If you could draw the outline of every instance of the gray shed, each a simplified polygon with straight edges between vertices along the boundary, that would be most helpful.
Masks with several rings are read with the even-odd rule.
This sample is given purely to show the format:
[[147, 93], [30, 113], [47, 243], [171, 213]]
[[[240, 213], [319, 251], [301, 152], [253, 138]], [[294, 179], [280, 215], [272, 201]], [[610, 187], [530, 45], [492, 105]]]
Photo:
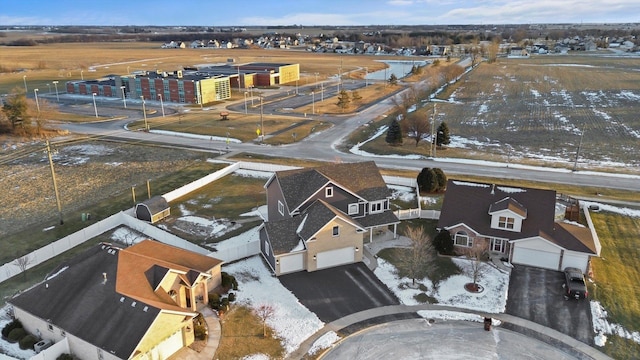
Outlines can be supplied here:
[[147, 221], [153, 224], [161, 220], [170, 215], [170, 208], [168, 202], [161, 196], [155, 196], [151, 198], [140, 203], [136, 204], [135, 209], [136, 218], [142, 220]]

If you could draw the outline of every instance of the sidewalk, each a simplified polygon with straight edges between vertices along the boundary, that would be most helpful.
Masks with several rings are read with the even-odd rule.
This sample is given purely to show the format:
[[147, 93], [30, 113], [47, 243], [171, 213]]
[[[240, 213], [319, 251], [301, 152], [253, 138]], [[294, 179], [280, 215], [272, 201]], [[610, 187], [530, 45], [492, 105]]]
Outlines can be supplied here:
[[221, 336], [221, 328], [219, 318], [207, 305], [200, 310], [204, 317], [207, 324], [208, 332], [207, 341], [205, 347], [199, 352], [194, 350], [189, 347], [184, 347], [169, 358], [169, 360], [212, 360], [218, 347]]

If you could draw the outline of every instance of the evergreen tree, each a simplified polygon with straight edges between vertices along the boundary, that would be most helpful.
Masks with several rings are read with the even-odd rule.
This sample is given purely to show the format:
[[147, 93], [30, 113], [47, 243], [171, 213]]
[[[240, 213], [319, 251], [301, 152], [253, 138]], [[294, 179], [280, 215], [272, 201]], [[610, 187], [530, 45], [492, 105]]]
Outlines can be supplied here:
[[338, 101], [337, 105], [344, 110], [344, 109], [348, 107], [351, 101], [349, 97], [349, 95], [347, 91], [343, 89], [344, 90], [341, 90], [338, 96]]
[[14, 94], [11, 95], [6, 98], [3, 105], [2, 110], [11, 125], [11, 129], [15, 130], [17, 126], [21, 125], [23, 126], [27, 125], [27, 119], [28, 115], [27, 112], [28, 108], [26, 98], [24, 92], [18, 90], [14, 90]]
[[394, 118], [388, 128], [385, 140], [388, 144], [393, 145], [398, 145], [402, 144], [403, 141], [401, 128], [399, 122], [395, 119]]
[[448, 255], [453, 255], [453, 243], [451, 235], [448, 230], [442, 229], [435, 237], [433, 240], [433, 244], [436, 251], [437, 251], [441, 254]]
[[447, 178], [445, 174], [442, 169], [438, 168], [433, 168], [433, 170], [435, 174], [437, 182], [437, 187], [436, 191], [442, 191], [446, 190]]
[[436, 175], [432, 168], [423, 168], [421, 172], [417, 175], [417, 182], [419, 190], [421, 194], [432, 193], [436, 191], [438, 186]]
[[391, 75], [388, 80], [388, 82], [392, 85], [396, 85], [398, 81], [398, 80], [395, 74], [391, 74]]
[[443, 122], [437, 127], [436, 144], [438, 146], [447, 145], [451, 143], [450, 138], [448, 126], [445, 122]]
[[358, 101], [362, 100], [362, 97], [357, 90], [352, 90], [351, 93], [351, 97], [352, 101], [356, 102], [360, 102]]

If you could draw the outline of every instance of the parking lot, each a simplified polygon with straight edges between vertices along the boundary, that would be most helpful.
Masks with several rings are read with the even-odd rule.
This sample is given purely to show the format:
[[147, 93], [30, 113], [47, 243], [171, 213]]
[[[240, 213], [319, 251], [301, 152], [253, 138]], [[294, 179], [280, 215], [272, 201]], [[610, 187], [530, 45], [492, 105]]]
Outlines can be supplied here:
[[563, 291], [564, 274], [561, 272], [525, 266], [516, 265], [512, 271], [510, 279], [506, 313], [533, 321], [561, 332], [587, 344], [593, 345], [594, 339], [589, 300], [564, 300]]
[[348, 315], [364, 310], [387, 305], [398, 305], [399, 301], [395, 296], [362, 262], [313, 272], [301, 272], [280, 276], [279, 279], [284, 286], [294, 293], [301, 303], [318, 316], [322, 321], [327, 323]]

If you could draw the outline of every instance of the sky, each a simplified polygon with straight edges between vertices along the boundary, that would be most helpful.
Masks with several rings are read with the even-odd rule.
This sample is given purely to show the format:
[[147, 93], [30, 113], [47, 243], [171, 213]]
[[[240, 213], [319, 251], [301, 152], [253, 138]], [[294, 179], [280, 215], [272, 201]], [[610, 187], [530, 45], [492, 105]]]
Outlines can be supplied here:
[[249, 26], [298, 25], [430, 25], [455, 24], [519, 24], [542, 23], [621, 23], [640, 22], [640, 0], [487, 0], [469, 1], [445, 0], [245, 0], [241, 2], [200, 0], [119, 0], [97, 1], [59, 0], [4, 0], [0, 14], [0, 25], [96, 25], [111, 26], [136, 25]]

